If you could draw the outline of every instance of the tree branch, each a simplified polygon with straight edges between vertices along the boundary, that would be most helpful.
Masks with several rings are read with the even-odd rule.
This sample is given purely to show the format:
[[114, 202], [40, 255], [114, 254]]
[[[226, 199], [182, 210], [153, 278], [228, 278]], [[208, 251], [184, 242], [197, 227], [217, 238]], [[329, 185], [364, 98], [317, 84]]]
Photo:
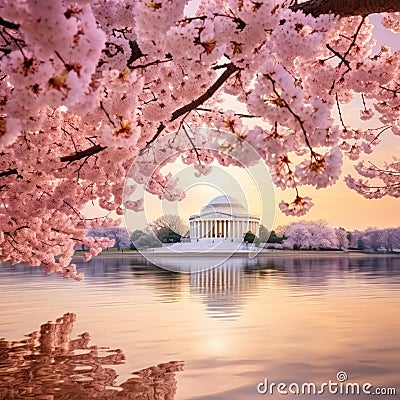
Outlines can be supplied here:
[[16, 30], [19, 29], [20, 25], [3, 19], [4, 18], [0, 17], [0, 26], [4, 26], [3, 27]]
[[[182, 116], [194, 110], [199, 106], [212, 97], [215, 93], [225, 82], [233, 73], [239, 70], [234, 64], [230, 63], [226, 65], [226, 69], [212, 85], [208, 88], [206, 92], [193, 101], [178, 109], [173, 112], [169, 121], [172, 122]], [[153, 137], [147, 142], [145, 147], [141, 150], [141, 154], [157, 139], [164, 129], [166, 127], [162, 122], [158, 127], [157, 131]]]
[[216, 92], [225, 82], [233, 73], [240, 69], [233, 64], [228, 64], [226, 69], [219, 77], [209, 88], [206, 92], [188, 104], [180, 108], [173, 112], [171, 117], [170, 122], [172, 122], [183, 115], [193, 110], [204, 103], [204, 102], [212, 97]]
[[99, 145], [96, 145], [81, 151], [79, 151], [73, 154], [61, 157], [60, 156], [60, 161], [63, 162], [71, 162], [79, 160], [86, 157], [89, 157], [98, 153], [106, 149], [108, 147]]
[[297, 4], [293, 4], [290, 8], [294, 11], [301, 10], [306, 14], [310, 14], [316, 17], [323, 14], [334, 14], [340, 17], [359, 16], [366, 16], [374, 13], [393, 12], [400, 11], [400, 0], [318, 0], [309, 0], [305, 2]]
[[16, 176], [22, 178], [22, 177], [18, 172], [18, 170], [14, 168], [12, 169], [9, 168], [8, 170], [4, 171], [0, 171], [0, 177], [3, 177], [13, 175], [18, 175]]

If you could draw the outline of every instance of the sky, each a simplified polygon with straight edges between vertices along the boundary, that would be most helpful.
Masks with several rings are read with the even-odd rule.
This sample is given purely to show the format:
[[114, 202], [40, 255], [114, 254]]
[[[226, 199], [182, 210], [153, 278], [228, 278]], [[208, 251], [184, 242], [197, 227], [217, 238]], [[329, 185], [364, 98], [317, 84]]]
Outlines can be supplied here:
[[[342, 178], [348, 174], [357, 175], [352, 165], [359, 161], [353, 162], [345, 158], [341, 177], [337, 183], [329, 188], [317, 190], [311, 187], [302, 187], [299, 195], [311, 197], [314, 205], [308, 214], [302, 217], [287, 217], [279, 211], [278, 205], [281, 200], [292, 201], [295, 196], [294, 190], [283, 191], [277, 188], [273, 189], [267, 173], [264, 180], [258, 177], [255, 182], [247, 172], [239, 168], [225, 168], [215, 165], [218, 176], [212, 182], [194, 178], [193, 171], [188, 170], [186, 165], [178, 162], [169, 167], [168, 171], [185, 178], [182, 188], [186, 189], [186, 197], [182, 202], [170, 204], [166, 201], [162, 202], [150, 196], [145, 196], [145, 211], [142, 215], [130, 216], [127, 226], [129, 230], [141, 228], [148, 222], [155, 219], [161, 215], [171, 213], [180, 215], [186, 223], [190, 215], [199, 213], [202, 207], [215, 197], [225, 193], [235, 197], [242, 202], [251, 213], [260, 215], [263, 224], [270, 229], [296, 221], [303, 220], [325, 220], [332, 226], [353, 230], [357, 229], [362, 230], [368, 227], [375, 227], [382, 228], [387, 227], [400, 226], [399, 199], [387, 197], [375, 200], [368, 200], [346, 186]], [[387, 131], [382, 138], [382, 142], [376, 147], [371, 155], [363, 156], [363, 160], [370, 160], [380, 165], [385, 161], [390, 161], [392, 157], [400, 155], [400, 138]], [[380, 126], [379, 121], [374, 120], [359, 122], [360, 99], [356, 99], [348, 105], [342, 107], [342, 113], [346, 125], [359, 128], [370, 128]], [[388, 44], [394, 51], [400, 48], [399, 36], [383, 28], [380, 23], [380, 15], [370, 17], [375, 26], [375, 35], [377, 39], [376, 51], [378, 51], [382, 43]], [[87, 206], [85, 213], [92, 216], [99, 213], [97, 207]], [[237, 104], [228, 98], [225, 103], [227, 108], [237, 109]]]

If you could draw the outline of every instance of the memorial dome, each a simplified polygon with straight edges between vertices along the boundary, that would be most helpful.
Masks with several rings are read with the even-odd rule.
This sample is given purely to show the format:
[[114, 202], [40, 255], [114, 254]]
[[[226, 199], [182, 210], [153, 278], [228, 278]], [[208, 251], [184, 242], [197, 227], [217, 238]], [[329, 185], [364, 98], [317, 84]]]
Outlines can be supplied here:
[[231, 196], [224, 195], [213, 198], [207, 205], [207, 206], [220, 207], [228, 207], [234, 209], [234, 208], [238, 208], [244, 210], [245, 208], [238, 200]]

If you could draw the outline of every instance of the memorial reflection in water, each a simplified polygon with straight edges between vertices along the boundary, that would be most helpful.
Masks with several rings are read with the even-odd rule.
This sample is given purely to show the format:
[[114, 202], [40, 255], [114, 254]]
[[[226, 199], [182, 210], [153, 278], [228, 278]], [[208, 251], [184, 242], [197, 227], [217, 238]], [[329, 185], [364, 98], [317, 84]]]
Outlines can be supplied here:
[[120, 384], [116, 384], [117, 374], [116, 370], [110, 367], [126, 362], [122, 349], [111, 350], [107, 348], [90, 344], [91, 337], [88, 332], [83, 333], [75, 339], [70, 339], [76, 315], [72, 313], [66, 313], [54, 323], [48, 322], [41, 325], [40, 330], [25, 335], [25, 339], [18, 341], [8, 341], [4, 338], [0, 339], [0, 399], [31, 399], [83, 400], [96, 398], [103, 399], [122, 399], [141, 400], [145, 399], [164, 400], [174, 400], [177, 386], [175, 373], [183, 370], [183, 362], [173, 361], [146, 368], [132, 373], [133, 377]]

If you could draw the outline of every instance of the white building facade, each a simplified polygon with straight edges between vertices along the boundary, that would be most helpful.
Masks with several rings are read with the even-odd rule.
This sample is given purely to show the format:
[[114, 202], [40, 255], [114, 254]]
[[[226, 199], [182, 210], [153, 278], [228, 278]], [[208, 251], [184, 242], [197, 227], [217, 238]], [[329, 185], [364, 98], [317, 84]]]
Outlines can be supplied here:
[[240, 202], [233, 197], [224, 195], [215, 198], [202, 208], [199, 215], [193, 215], [189, 217], [190, 227], [190, 234], [191, 242], [202, 240], [212, 240], [221, 239], [239, 242], [243, 241], [245, 234], [250, 232], [257, 236], [259, 232], [260, 218], [254, 215], [250, 215]]

